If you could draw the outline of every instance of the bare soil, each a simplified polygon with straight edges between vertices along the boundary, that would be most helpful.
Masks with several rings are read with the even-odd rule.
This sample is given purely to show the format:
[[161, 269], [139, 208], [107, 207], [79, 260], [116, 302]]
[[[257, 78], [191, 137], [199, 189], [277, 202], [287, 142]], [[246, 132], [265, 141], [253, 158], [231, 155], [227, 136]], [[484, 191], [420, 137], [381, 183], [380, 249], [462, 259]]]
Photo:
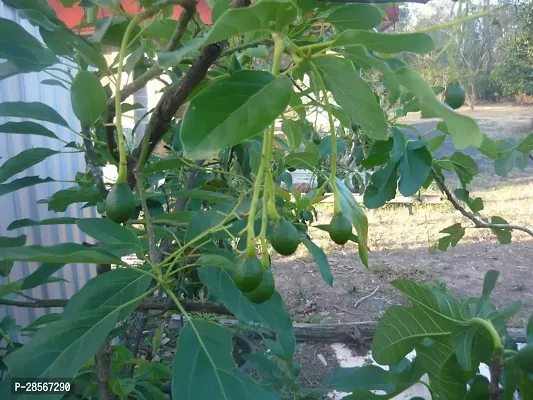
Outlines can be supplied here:
[[[456, 222], [462, 222], [464, 227], [472, 224], [447, 204], [421, 204], [412, 206], [390, 205], [378, 210], [365, 210], [369, 219], [369, 269], [365, 269], [358, 257], [356, 245], [352, 243], [342, 247], [332, 244], [326, 233], [311, 228], [312, 238], [327, 252], [334, 278], [333, 288], [324, 282], [316, 265], [302, 245], [292, 258], [274, 256], [273, 261], [277, 287], [286, 301], [295, 321], [312, 323], [369, 321], [378, 320], [388, 306], [405, 302], [389, 283], [396, 279], [410, 279], [430, 284], [443, 285], [459, 298], [480, 294], [484, 275], [489, 268], [501, 271], [500, 280], [493, 294], [493, 301], [501, 308], [521, 298], [523, 305], [521, 312], [509, 321], [510, 326], [524, 327], [533, 310], [533, 238], [520, 232], [513, 232], [513, 243], [501, 246], [489, 230], [468, 229], [464, 239], [455, 247], [442, 253], [433, 246], [441, 235], [439, 231]], [[471, 148], [472, 154], [480, 166], [481, 175], [472, 187], [473, 195], [483, 197], [485, 204], [484, 217], [501, 216], [511, 223], [533, 226], [533, 169], [531, 165], [523, 171], [514, 171], [506, 178], [496, 176], [491, 162]], [[485, 133], [496, 140], [506, 137], [522, 137], [532, 130], [533, 108], [529, 107], [497, 104], [480, 106], [474, 111], [466, 109], [460, 111], [476, 119]], [[337, 367], [331, 347], [323, 344], [303, 344], [296, 357], [302, 365], [302, 385], [309, 387], [315, 387], [327, 372]], [[421, 120], [411, 116], [402, 122], [417, 126], [422, 133], [437, 126], [435, 121]], [[327, 223], [331, 217], [331, 204], [322, 204], [319, 223]], [[442, 155], [453, 153], [454, 149], [451, 141], [442, 148]], [[372, 293], [377, 288], [375, 294], [355, 306], [361, 298]], [[326, 359], [327, 367], [316, 355], [321, 353]]]

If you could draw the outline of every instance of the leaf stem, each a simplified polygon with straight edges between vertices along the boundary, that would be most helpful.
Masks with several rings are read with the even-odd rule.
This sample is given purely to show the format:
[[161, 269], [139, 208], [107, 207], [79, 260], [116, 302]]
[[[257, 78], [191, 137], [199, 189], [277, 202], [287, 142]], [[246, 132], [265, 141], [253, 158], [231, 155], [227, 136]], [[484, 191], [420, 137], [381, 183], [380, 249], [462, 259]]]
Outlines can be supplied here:
[[326, 112], [327, 111], [331, 137], [331, 161], [332, 163], [330, 176], [326, 182], [330, 182], [334, 198], [334, 213], [338, 215], [342, 214], [342, 209], [340, 201], [340, 197], [338, 191], [335, 178], [336, 177], [337, 157], [337, 151], [336, 132], [330, 103], [328, 98], [328, 94], [323, 80], [316, 66], [311, 61], [310, 65], [316, 77], [316, 80], [319, 84], [323, 94]]
[[472, 325], [479, 325], [483, 327], [487, 330], [491, 337], [493, 341], [494, 347], [494, 352], [501, 352], [503, 348], [503, 344], [499, 335], [491, 321], [476, 317], [470, 320], [469, 323]]

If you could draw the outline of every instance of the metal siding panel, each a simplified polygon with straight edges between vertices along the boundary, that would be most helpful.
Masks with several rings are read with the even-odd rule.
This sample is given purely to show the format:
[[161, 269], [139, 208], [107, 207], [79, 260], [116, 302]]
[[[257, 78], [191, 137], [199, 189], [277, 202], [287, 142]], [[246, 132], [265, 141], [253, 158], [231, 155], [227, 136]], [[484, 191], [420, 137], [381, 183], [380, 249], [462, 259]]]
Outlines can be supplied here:
[[[56, 191], [70, 187], [74, 184], [65, 181], [74, 181], [76, 172], [84, 170], [85, 163], [82, 153], [55, 155], [19, 174], [15, 178], [38, 175], [42, 177], [48, 176], [63, 182], [53, 182], [23, 189], [0, 197], [0, 208], [4, 211], [0, 215], [0, 235], [7, 236], [27, 235], [29, 244], [51, 245], [67, 241], [80, 243], [85, 240], [90, 240], [73, 225], [33, 227], [8, 232], [7, 227], [12, 221], [23, 218], [29, 218], [39, 220], [56, 216], [93, 217], [97, 215], [95, 208], [81, 209], [81, 205], [73, 205], [64, 213], [49, 212], [46, 204], [37, 204], [38, 200], [50, 197]], [[40, 84], [41, 80], [52, 78], [47, 74], [43, 72], [19, 75], [0, 81], [0, 101], [39, 101], [49, 105], [59, 112], [74, 130], [79, 129], [79, 123], [72, 111], [69, 92], [61, 87]], [[26, 292], [29, 295], [40, 298], [69, 298], [81, 288], [96, 272], [94, 265], [78, 264], [66, 266], [55, 275], [70, 281], [46, 285]], [[0, 163], [26, 149], [34, 147], [49, 147], [61, 151], [64, 146], [61, 142], [49, 138], [32, 135], [14, 135], [0, 134]], [[51, 312], [60, 312], [60, 309], [28, 309], [12, 307], [0, 308], [0, 319], [7, 315], [14, 317], [19, 325], [25, 326], [38, 317]], [[17, 22], [40, 40], [38, 29], [30, 25], [27, 21], [19, 19], [11, 9], [0, 2], [0, 16]], [[16, 263], [10, 276], [12, 281], [22, 278], [32, 272], [38, 267], [38, 263]], [[79, 136], [67, 129], [53, 124], [40, 122], [66, 142], [80, 141]], [[12, 119], [0, 118], [1, 124]]]

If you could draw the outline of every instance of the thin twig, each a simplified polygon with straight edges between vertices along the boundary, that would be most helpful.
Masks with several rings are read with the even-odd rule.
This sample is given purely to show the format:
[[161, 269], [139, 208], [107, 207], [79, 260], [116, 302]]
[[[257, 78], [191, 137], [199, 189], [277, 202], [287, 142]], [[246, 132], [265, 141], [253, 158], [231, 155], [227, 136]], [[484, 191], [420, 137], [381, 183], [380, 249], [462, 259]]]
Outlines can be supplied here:
[[512, 224], [496, 224], [487, 222], [482, 220], [477, 217], [472, 213], [468, 211], [456, 201], [449, 189], [446, 186], [443, 178], [433, 169], [432, 174], [436, 182], [439, 187], [444, 193], [454, 208], [458, 211], [464, 216], [469, 219], [473, 222], [476, 228], [502, 229], [523, 231], [533, 237], [533, 230], [529, 228], [520, 225]]
[[374, 290], [373, 292], [368, 295], [364, 296], [357, 301], [354, 305], [354, 308], [356, 308], [364, 301], [375, 295], [379, 289], [379, 286], [377, 286]]

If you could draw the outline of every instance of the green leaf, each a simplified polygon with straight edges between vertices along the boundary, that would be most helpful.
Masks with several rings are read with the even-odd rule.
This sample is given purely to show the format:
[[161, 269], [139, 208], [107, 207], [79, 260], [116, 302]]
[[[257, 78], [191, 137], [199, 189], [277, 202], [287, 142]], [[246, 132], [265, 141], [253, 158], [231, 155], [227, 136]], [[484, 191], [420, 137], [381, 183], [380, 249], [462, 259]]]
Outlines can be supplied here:
[[289, 154], [285, 157], [284, 162], [287, 168], [291, 167], [299, 169], [310, 169], [317, 166], [318, 162], [318, 154], [314, 153], [306, 152], [299, 153], [295, 153]]
[[203, 254], [196, 262], [197, 264], [202, 266], [209, 267], [216, 267], [225, 269], [229, 271], [236, 271], [236, 265], [234, 262], [223, 256], [215, 254]]
[[301, 128], [299, 124], [295, 121], [289, 119], [283, 118], [282, 123], [282, 129], [284, 133], [287, 137], [292, 153], [299, 147], [302, 142], [303, 136]]
[[99, 192], [96, 186], [85, 187], [75, 186], [70, 188], [59, 191], [53, 194], [51, 198], [47, 199], [39, 200], [37, 204], [48, 204], [48, 211], [65, 212], [69, 205], [80, 202], [96, 203], [102, 200]]
[[23, 290], [30, 289], [37, 287], [47, 282], [47, 281], [51, 276], [66, 264], [47, 263], [43, 263], [35, 271], [25, 278], [24, 278], [21, 289]]
[[[275, 77], [268, 72], [260, 71], [241, 70], [236, 72], [226, 79], [218, 80], [210, 85], [193, 98], [187, 110], [181, 129], [181, 137], [185, 154], [190, 158], [195, 159], [210, 158], [214, 153], [237, 144], [256, 135], [268, 127], [285, 109], [289, 103], [292, 91], [292, 84], [289, 78], [285, 76]], [[210, 118], [205, 118], [205, 113], [209, 113]], [[257, 5], [267, 4], [262, 2]]]
[[68, 32], [73, 34], [73, 46], [77, 51], [84, 61], [93, 66], [97, 67], [99, 70], [107, 73], [108, 68], [107, 63], [102, 51], [97, 50], [97, 49], [91, 42], [79, 35], [76, 35], [71, 32]]
[[475, 198], [477, 199], [472, 199], [469, 194], [470, 194], [468, 190], [462, 188], [458, 188], [453, 191], [456, 198], [462, 201], [464, 201], [473, 212], [476, 213], [482, 210], [483, 210], [484, 206], [483, 201], [480, 197]]
[[[30, 342], [5, 357], [4, 361], [9, 369], [9, 377], [25, 378], [73, 378], [78, 372], [96, 352], [100, 348], [101, 344], [119, 320], [119, 316], [124, 313], [125, 309], [100, 297], [100, 301], [106, 302], [109, 306], [96, 308], [97, 304], [90, 305], [82, 313], [78, 312], [68, 315], [38, 331]], [[0, 386], [0, 397], [11, 398], [9, 378], [5, 379]], [[135, 298], [129, 297], [130, 292], [126, 293], [122, 290], [118, 304], [124, 305]], [[82, 296], [91, 281], [69, 301], [68, 309], [76, 296]], [[29, 364], [28, 360], [33, 360]]]
[[405, 152], [401, 160], [399, 168], [400, 172], [400, 179], [398, 184], [398, 188], [401, 194], [405, 196], [410, 196], [414, 194], [422, 187], [430, 172], [433, 158], [425, 145], [423, 141], [408, 141], [405, 150]]
[[0, 196], [34, 185], [43, 183], [54, 182], [55, 180], [49, 177], [45, 178], [40, 178], [37, 176], [31, 176], [13, 180], [6, 184], [0, 184]]
[[262, 31], [282, 32], [286, 29], [288, 25], [296, 19], [297, 13], [295, 7], [289, 2], [263, 1], [245, 8], [229, 9], [218, 18], [205, 38], [205, 44], [209, 44], [222, 41], [247, 32]]
[[436, 338], [449, 336], [453, 330], [465, 323], [467, 313], [463, 306], [452, 297], [436, 289], [433, 290], [425, 286], [406, 280], [397, 280], [393, 282], [393, 286], [402, 291], [411, 302], [413, 307], [391, 306], [385, 313], [378, 324], [372, 346], [373, 357], [378, 363], [389, 365], [397, 364], [411, 351], [416, 347], [418, 353], [419, 345], [426, 338]]
[[3, 3], [14, 8], [19, 9], [34, 9], [40, 11], [44, 15], [48, 17], [53, 19], [57, 17], [55, 12], [51, 6], [50, 6], [46, 0], [3, 0]]
[[390, 154], [393, 147], [394, 142], [392, 138], [388, 138], [390, 139], [386, 141], [375, 141], [370, 148], [364, 160], [362, 160], [361, 165], [366, 169], [370, 169], [384, 164], [388, 162], [390, 158]]
[[459, 363], [464, 370], [468, 371], [472, 370], [472, 352], [475, 338], [478, 331], [478, 326], [476, 325], [461, 328], [453, 334], [452, 339], [452, 343], [456, 358]]
[[231, 4], [231, 0], [216, 0], [214, 6], [213, 5], [212, 10], [211, 17], [214, 24], [218, 19], [225, 11], [229, 9]]
[[455, 152], [449, 159], [459, 178], [461, 182], [467, 184], [472, 182], [474, 176], [479, 173], [479, 169], [477, 163], [469, 156], [463, 153], [459, 152]]
[[181, 168], [187, 165], [181, 158], [167, 158], [165, 159], [161, 159], [153, 162], [147, 165], [144, 169], [144, 174], [151, 174], [157, 172]]
[[337, 104], [352, 118], [361, 126], [365, 134], [373, 139], [380, 140], [387, 140], [388, 126], [384, 113], [373, 92], [359, 74], [348, 64], [340, 58], [331, 56], [317, 58], [313, 62], [320, 71], [327, 86], [331, 92]]
[[20, 247], [4, 248], [0, 248], [0, 260], [24, 261], [33, 262], [58, 263], [86, 263], [109, 264], [124, 264], [121, 260], [108, 251], [94, 247], [87, 247], [74, 243], [64, 243], [59, 245], [47, 246], [42, 246], [36, 245]]
[[81, 70], [72, 83], [71, 92], [71, 102], [74, 113], [80, 121], [82, 125], [93, 125], [96, 120], [100, 117], [106, 106], [107, 99], [107, 95], [98, 78], [91, 72]]
[[[511, 243], [512, 239], [512, 234], [510, 229], [491, 228], [491, 231], [496, 235], [498, 240], [500, 244], [507, 244]], [[496, 224], [508, 224], [508, 223], [504, 218], [497, 216], [492, 216], [491, 219], [491, 223]]]
[[108, 244], [132, 244], [134, 248], [137, 247], [142, 247], [138, 238], [134, 231], [114, 222], [109, 219], [97, 218], [86, 218], [77, 220], [77, 225], [80, 230], [100, 242]]
[[[111, 309], [123, 306], [129, 300], [136, 299], [146, 291], [151, 281], [151, 277], [139, 271], [140, 269], [129, 267], [114, 269], [101, 275], [98, 275], [87, 282], [80, 291], [73, 295], [63, 313], [63, 318], [74, 318], [96, 308], [107, 309]], [[123, 319], [139, 305], [142, 300], [139, 300], [121, 308], [117, 314], [119, 320]]]
[[468, 379], [467, 375], [461, 368], [455, 356], [454, 350], [450, 342], [449, 338], [441, 337], [436, 337], [431, 344], [417, 347], [417, 358], [422, 366], [428, 373], [431, 382], [432, 388], [434, 387], [436, 394], [445, 399], [456, 400], [464, 399], [466, 392], [466, 386]]
[[[322, 137], [322, 138], [320, 143], [318, 147], [319, 151], [319, 159], [332, 155], [331, 135], [326, 135]], [[337, 154], [340, 156], [345, 152], [349, 145], [348, 141], [338, 137], [336, 139]]]
[[20, 17], [25, 19], [29, 21], [32, 25], [41, 27], [47, 30], [52, 31], [58, 30], [63, 25], [60, 21], [56, 19], [53, 21], [48, 18], [45, 14], [36, 9], [21, 9], [18, 13]]
[[4, 182], [13, 176], [39, 163], [48, 157], [60, 153], [57, 151], [46, 148], [32, 148], [23, 151], [15, 156], [8, 159], [0, 168], [0, 183]]
[[426, 139], [427, 145], [427, 147], [430, 152], [434, 152], [438, 150], [443, 144], [446, 138], [446, 135], [439, 135], [429, 139]]
[[0, 132], [11, 134], [31, 134], [43, 136], [51, 138], [58, 139], [57, 135], [48, 129], [41, 125], [34, 122], [28, 121], [22, 122], [8, 122], [4, 124], [0, 125]]
[[153, 221], [155, 222], [160, 221], [169, 221], [185, 223], [189, 223], [193, 215], [193, 212], [188, 211], [185, 211], [181, 212], [175, 212], [165, 213], [161, 215], [153, 217]]
[[498, 151], [496, 143], [490, 138], [485, 134], [483, 132], [483, 140], [481, 146], [478, 150], [483, 154], [490, 158], [490, 159], [495, 160], [498, 158]]
[[415, 95], [420, 101], [423, 110], [430, 110], [436, 115], [444, 120], [448, 129], [450, 135], [453, 137], [455, 145], [459, 150], [469, 146], [479, 147], [482, 143], [483, 137], [477, 123], [471, 118], [458, 114], [437, 99], [432, 89], [413, 69], [406, 67], [402, 67], [395, 71], [396, 77], [401, 84], [403, 86]]
[[186, 43], [186, 44], [177, 50], [169, 52], [158, 52], [158, 61], [161, 67], [165, 68], [169, 68], [174, 67], [178, 65], [186, 58], [196, 57], [199, 53], [199, 49], [204, 43], [204, 38], [195, 38]]
[[7, 229], [8, 231], [21, 228], [35, 226], [55, 225], [68, 224], [75, 224], [78, 219], [70, 217], [60, 217], [56, 218], [45, 219], [40, 221], [25, 218], [14, 221], [9, 225]]
[[330, 23], [343, 30], [350, 29], [360, 29], [364, 30], [373, 28], [381, 24], [382, 18], [380, 11], [372, 5], [366, 4], [347, 4], [336, 9], [325, 18], [324, 21]]
[[381, 207], [395, 197], [397, 185], [397, 165], [390, 163], [383, 168], [377, 171], [372, 175], [371, 180], [364, 193], [363, 198], [364, 205], [368, 208], [373, 209]]
[[490, 269], [485, 273], [482, 292], [482, 296], [487, 297], [489, 297], [495, 287], [500, 274], [500, 272], [496, 270]]
[[441, 251], [445, 251], [449, 246], [455, 247], [464, 235], [466, 233], [466, 229], [459, 223], [456, 223], [440, 231], [440, 233], [444, 233], [448, 235], [439, 239], [438, 243], [438, 247]]
[[0, 248], [7, 247], [20, 247], [25, 245], [27, 240], [27, 236], [25, 235], [20, 235], [16, 237], [12, 237], [0, 236]]
[[532, 314], [529, 319], [526, 329], [527, 343], [529, 344], [533, 344], [533, 314]]
[[306, 234], [302, 233], [300, 236], [300, 241], [308, 250], [310, 252], [319, 268], [321, 275], [324, 280], [329, 286], [333, 286], [333, 276], [329, 262], [327, 257], [323, 250], [314, 243]]
[[435, 49], [433, 41], [429, 35], [422, 33], [411, 33], [401, 34], [381, 33], [370, 31], [351, 29], [343, 32], [335, 39], [333, 45], [338, 46], [362, 45], [369, 50], [389, 54], [403, 52], [411, 52], [419, 54], [425, 54], [429, 53]]
[[277, 356], [287, 360], [292, 360], [295, 349], [295, 340], [292, 328], [292, 321], [281, 296], [276, 291], [270, 299], [263, 303], [259, 304], [251, 303], [234, 284], [230, 274], [225, 269], [214, 267], [203, 267], [198, 269], [198, 273], [201, 280], [208, 288], [212, 296], [217, 300], [223, 303], [235, 316], [241, 323], [248, 324], [255, 322], [265, 325], [277, 333], [277, 342], [267, 341], [267, 345], [274, 351]]
[[525, 137], [516, 147], [516, 151], [526, 154], [528, 154], [533, 151], [533, 133], [531, 133]]
[[0, 104], [0, 117], [14, 117], [39, 120], [54, 123], [69, 128], [68, 124], [62, 116], [53, 108], [45, 104], [38, 102], [4, 102]]
[[174, 359], [172, 387], [173, 397], [186, 400], [214, 398], [228, 400], [234, 399], [253, 400], [272, 400], [281, 398], [277, 393], [256, 382], [247, 374], [237, 369], [232, 355], [233, 349], [233, 333], [228, 329], [209, 321], [190, 319], [180, 334]]

